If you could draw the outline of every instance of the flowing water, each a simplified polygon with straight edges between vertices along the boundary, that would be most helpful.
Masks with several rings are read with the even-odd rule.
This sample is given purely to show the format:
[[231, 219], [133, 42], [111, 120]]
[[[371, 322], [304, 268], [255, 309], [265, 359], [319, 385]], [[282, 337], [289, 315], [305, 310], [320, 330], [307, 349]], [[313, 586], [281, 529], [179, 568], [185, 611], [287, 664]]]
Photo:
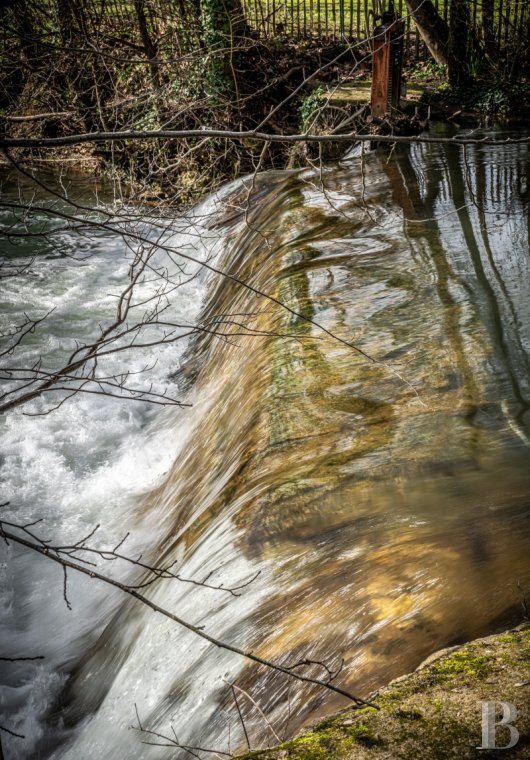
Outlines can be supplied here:
[[[431, 145], [368, 155], [312, 172], [268, 172], [228, 188], [164, 230], [164, 241], [232, 276], [232, 280], [192, 264], [170, 302], [171, 317], [184, 323], [221, 324], [229, 340], [206, 333], [108, 360], [111, 371], [137, 370], [158, 360], [150, 375], [156, 389], [170, 388], [193, 406], [159, 411], [144, 404], [79, 394], [45, 416], [27, 416], [48, 408], [42, 398], [7, 414], [3, 423], [3, 514], [19, 521], [43, 518], [42, 531], [64, 543], [77, 539], [101, 522], [93, 543], [111, 548], [128, 531], [124, 549], [163, 564], [176, 560], [182, 576], [228, 587], [251, 581], [238, 596], [167, 579], [148, 587], [149, 598], [218, 638], [287, 666], [307, 658], [342, 668], [335, 683], [361, 696], [416, 666], [429, 652], [520, 620], [522, 594], [529, 593], [530, 297], [528, 146], [467, 147]], [[16, 548], [2, 546], [2, 656], [44, 655], [44, 661], [5, 664], [1, 722], [27, 738], [2, 737], [6, 758], [161, 758], [178, 756], [173, 749], [142, 744], [136, 709], [144, 727], [170, 735], [173, 726], [181, 742], [229, 751], [246, 746], [227, 680], [246, 690], [265, 713], [272, 729], [244, 694], [239, 699], [253, 747], [296, 733], [307, 721], [348, 704], [343, 698], [297, 682], [216, 647], [116, 591], [69, 573], [70, 612], [64, 603], [61, 568]], [[51, 363], [110, 317], [132, 253], [119, 235], [82, 236], [71, 230], [61, 233], [61, 251], [83, 253], [78, 261], [42, 248], [23, 275], [3, 281], [3, 324], [19, 322], [24, 310], [57, 308], [23, 349], [25, 362], [43, 353]], [[142, 229], [155, 240], [166, 222], [143, 220]], [[323, 678], [326, 670], [314, 664], [298, 670]], [[38, 252], [18, 248], [18, 261]], [[5, 196], [15, 197], [14, 184], [5, 184]], [[5, 209], [3, 222], [13, 222], [13, 210]], [[255, 293], [268, 293], [290, 309]]]

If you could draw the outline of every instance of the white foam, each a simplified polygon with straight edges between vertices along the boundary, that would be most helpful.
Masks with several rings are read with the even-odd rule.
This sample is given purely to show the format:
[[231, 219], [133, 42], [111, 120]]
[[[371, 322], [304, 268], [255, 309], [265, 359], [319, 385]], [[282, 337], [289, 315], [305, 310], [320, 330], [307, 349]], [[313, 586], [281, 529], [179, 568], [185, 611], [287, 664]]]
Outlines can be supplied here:
[[[158, 533], [156, 511], [144, 518], [137, 511], [142, 495], [159, 482], [176, 457], [186, 435], [188, 413], [184, 410], [154, 408], [147, 403], [113, 399], [98, 395], [79, 394], [46, 416], [26, 416], [52, 407], [62, 396], [56, 392], [8, 412], [0, 423], [3, 441], [0, 480], [2, 500], [11, 502], [1, 515], [18, 523], [42, 519], [35, 532], [60, 544], [80, 539], [99, 523], [100, 527], [90, 545], [110, 547], [129, 531], [126, 548], [131, 554], [155, 543]], [[0, 543], [0, 593], [2, 656], [14, 657], [43, 655], [44, 661], [5, 665], [6, 685], [0, 689], [2, 723], [27, 738], [22, 740], [3, 735], [2, 742], [9, 758], [26, 758], [37, 745], [43, 731], [39, 721], [65, 681], [59, 669], [77, 657], [102, 627], [116, 602], [116, 595], [87, 579], [70, 574], [67, 594], [75, 610], [69, 612], [62, 597], [62, 573], [59, 567], [20, 548]], [[86, 259], [35, 257], [27, 273], [4, 281], [0, 301], [3, 328], [23, 322], [25, 312], [35, 318], [53, 308], [43, 328], [30, 335], [11, 361], [25, 367], [41, 354], [45, 367], [55, 367], [73, 349], [73, 337], [87, 338], [115, 314], [116, 294], [124, 287], [132, 254], [119, 236], [94, 236], [88, 241], [70, 232], [61, 234], [61, 246], [72, 255], [81, 250]], [[188, 340], [110, 356], [102, 367], [110, 372], [135, 371], [154, 364], [148, 379], [153, 391], [178, 397], [181, 392], [174, 377]], [[194, 219], [181, 220], [163, 234], [167, 244], [203, 260], [215, 257], [222, 244], [221, 234], [204, 228], [201, 223], [219, 203], [214, 198], [196, 210]], [[200, 275], [173, 291], [168, 315], [176, 322], [194, 324], [205, 293], [205, 278]], [[144, 297], [155, 291], [157, 282], [144, 282], [139, 293]], [[155, 239], [161, 232], [159, 227], [143, 225], [141, 232]], [[187, 263], [186, 270], [192, 273], [200, 268]]]

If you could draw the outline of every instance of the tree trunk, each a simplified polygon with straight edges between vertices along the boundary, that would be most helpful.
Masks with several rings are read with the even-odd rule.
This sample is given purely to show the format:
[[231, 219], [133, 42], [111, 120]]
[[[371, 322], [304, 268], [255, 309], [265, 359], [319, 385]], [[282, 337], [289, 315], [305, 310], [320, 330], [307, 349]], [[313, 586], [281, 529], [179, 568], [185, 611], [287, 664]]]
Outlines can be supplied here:
[[436, 10], [431, 0], [405, 0], [407, 7], [415, 22], [422, 38], [435, 61], [441, 64], [447, 65], [449, 61], [448, 59], [449, 29], [446, 23]]
[[14, 14], [14, 27], [18, 36], [21, 47], [24, 52], [28, 66], [32, 69], [37, 69], [41, 64], [40, 47], [38, 43], [39, 35], [35, 27], [35, 14], [30, 5], [26, 0], [13, 0], [15, 2], [5, 3], [5, 7], [12, 7]]
[[493, 48], [495, 44], [494, 33], [494, 0], [482, 0], [482, 17], [484, 41], [488, 53], [493, 52]]
[[448, 72], [450, 85], [454, 87], [461, 87], [468, 83], [469, 79], [469, 67], [468, 63], [470, 39], [470, 17], [469, 0], [451, 0], [450, 9], [450, 20], [448, 54]]
[[150, 62], [149, 67], [150, 67], [151, 77], [155, 91], [160, 87], [160, 80], [157, 60], [158, 50], [157, 44], [153, 40], [148, 28], [147, 18], [145, 13], [144, 0], [133, 0], [138, 22], [140, 34], [146, 55]]
[[241, 37], [246, 30], [246, 25], [241, 0], [200, 0], [200, 6], [203, 29], [206, 46], [210, 49], [233, 47], [237, 37]]
[[234, 63], [234, 52], [237, 47], [237, 41], [245, 35], [247, 29], [241, 0], [200, 0], [201, 18], [205, 46], [209, 53], [206, 66], [206, 78], [205, 87], [209, 94], [228, 97], [235, 94], [238, 101], [237, 93], [238, 89], [236, 71]]
[[57, 15], [62, 42], [64, 46], [72, 45], [75, 40], [78, 44], [82, 39], [88, 40], [89, 36], [84, 14], [85, 14], [84, 8], [80, 3], [69, 0], [57, 0]]

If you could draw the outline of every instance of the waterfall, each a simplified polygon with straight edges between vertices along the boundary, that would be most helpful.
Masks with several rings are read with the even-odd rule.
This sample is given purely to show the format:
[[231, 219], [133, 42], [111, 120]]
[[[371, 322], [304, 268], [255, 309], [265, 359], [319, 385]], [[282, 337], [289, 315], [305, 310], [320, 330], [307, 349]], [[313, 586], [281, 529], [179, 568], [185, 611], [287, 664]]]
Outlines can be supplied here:
[[[45, 533], [73, 541], [99, 523], [98, 540], [111, 547], [129, 530], [126, 551], [165, 565], [174, 561], [180, 575], [226, 588], [243, 585], [238, 595], [164, 578], [146, 589], [147, 597], [215, 637], [287, 667], [307, 658], [337, 670], [336, 683], [363, 697], [442, 646], [478, 636], [517, 619], [521, 590], [530, 583], [527, 555], [530, 318], [527, 201], [522, 184], [527, 148], [476, 149], [465, 158], [475, 168], [472, 180], [455, 148], [429, 145], [397, 150], [389, 157], [375, 153], [316, 171], [267, 172], [231, 185], [172, 229], [171, 245], [209, 264], [177, 291], [171, 308], [180, 320], [209, 326], [189, 339], [135, 358], [138, 368], [156, 357], [155, 387], [173, 385], [191, 407], [156, 412], [146, 406], [78, 396], [47, 417], [25, 417], [16, 409], [5, 419], [3, 478], [11, 510], [25, 519], [43, 517]], [[8, 718], [27, 739], [6, 738], [10, 757], [93, 758], [161, 758], [177, 756], [174, 749], [146, 745], [137, 724], [192, 745], [228, 752], [247, 746], [228, 684], [234, 682], [257, 702], [271, 726], [243, 693], [240, 704], [253, 748], [278, 742], [317, 717], [347, 705], [346, 700], [262, 667], [207, 642], [136, 602], [84, 578], [69, 577], [73, 613], [64, 606], [60, 570], [22, 550], [2, 548], [5, 582], [2, 626], [9, 653], [43, 654], [46, 659], [12, 670], [1, 697]], [[120, 236], [95, 239], [88, 263], [74, 267], [69, 260], [36, 259], [21, 291], [17, 282], [3, 294], [11, 318], [24, 299], [55, 306], [45, 349], [60, 351], [67, 332], [105, 319], [113, 305], [108, 283], [124, 277], [126, 256]], [[298, 670], [325, 679], [328, 670], [314, 662]], [[27, 352], [44, 350], [37, 337]]]

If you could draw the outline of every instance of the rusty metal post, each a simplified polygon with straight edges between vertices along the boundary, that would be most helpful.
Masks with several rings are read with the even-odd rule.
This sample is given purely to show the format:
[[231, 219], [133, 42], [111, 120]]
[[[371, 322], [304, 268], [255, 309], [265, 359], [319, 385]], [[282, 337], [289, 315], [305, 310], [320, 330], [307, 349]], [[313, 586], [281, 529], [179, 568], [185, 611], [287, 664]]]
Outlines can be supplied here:
[[381, 24], [374, 29], [372, 65], [371, 112], [373, 116], [380, 118], [391, 113], [392, 109], [398, 109], [400, 100], [403, 53], [403, 41], [404, 25], [403, 20], [391, 10], [382, 14]]

